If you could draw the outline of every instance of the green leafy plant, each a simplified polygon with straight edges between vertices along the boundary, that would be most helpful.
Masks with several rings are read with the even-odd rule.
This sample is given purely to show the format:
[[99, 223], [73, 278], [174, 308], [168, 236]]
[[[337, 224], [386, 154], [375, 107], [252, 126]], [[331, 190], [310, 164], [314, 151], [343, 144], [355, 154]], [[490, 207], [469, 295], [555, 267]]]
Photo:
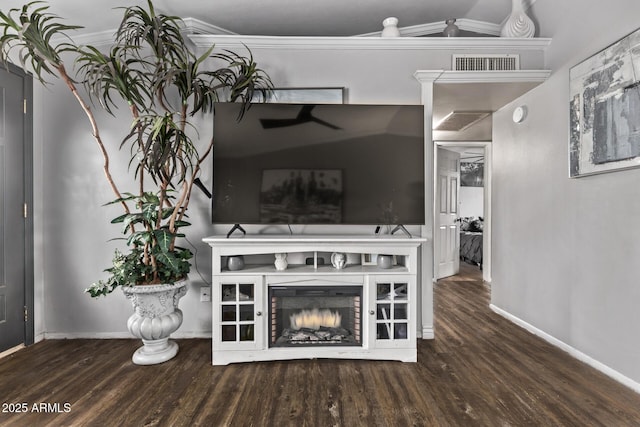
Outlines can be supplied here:
[[[91, 125], [93, 137], [103, 157], [103, 172], [116, 198], [111, 204], [119, 204], [124, 212], [111, 222], [122, 225], [129, 251], [126, 255], [116, 250], [108, 280], [92, 284], [86, 291], [92, 296], [106, 295], [118, 287], [172, 282], [186, 277], [190, 268], [191, 251], [177, 245], [177, 240], [185, 236], [178, 229], [190, 225], [185, 219], [194, 183], [200, 172], [202, 164], [212, 150], [213, 140], [201, 147], [189, 136], [196, 131], [188, 120], [197, 113], [211, 111], [214, 103], [220, 100], [238, 102], [242, 105], [239, 120], [249, 106], [255, 92], [267, 92], [272, 86], [269, 76], [258, 67], [249, 51], [247, 57], [231, 51], [214, 52], [214, 46], [198, 57], [189, 48], [182, 34], [183, 25], [180, 18], [156, 13], [152, 2], [147, 0], [147, 8], [136, 6], [123, 8], [123, 18], [115, 36], [115, 43], [106, 54], [94, 46], [77, 46], [65, 33], [82, 27], [62, 24], [58, 17], [50, 13], [45, 2], [35, 1], [5, 13], [0, 11], [0, 54], [6, 63], [12, 50], [17, 50], [22, 65], [31, 69], [35, 77], [45, 85], [50, 77], [62, 79], [82, 108]], [[128, 107], [132, 125], [118, 144], [106, 144], [102, 139], [91, 101], [97, 103], [113, 116], [123, 100]], [[137, 190], [123, 193], [110, 172], [111, 152], [128, 148], [130, 155], [129, 165]], [[76, 56], [77, 76], [69, 75], [62, 58], [68, 54]], [[89, 101], [77, 88], [83, 85]], [[209, 64], [223, 64], [215, 69]]]

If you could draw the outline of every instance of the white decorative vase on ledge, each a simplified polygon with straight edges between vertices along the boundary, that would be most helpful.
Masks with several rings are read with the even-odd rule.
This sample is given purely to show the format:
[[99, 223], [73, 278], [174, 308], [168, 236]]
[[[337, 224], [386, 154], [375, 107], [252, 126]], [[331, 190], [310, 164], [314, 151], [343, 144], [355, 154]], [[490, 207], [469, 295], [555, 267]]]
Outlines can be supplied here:
[[384, 19], [382, 23], [383, 25], [383, 29], [381, 33], [381, 37], [385, 38], [390, 37], [400, 37], [400, 32], [397, 26], [399, 21], [396, 17], [389, 17]]
[[535, 24], [527, 14], [524, 9], [523, 0], [512, 0], [512, 10], [510, 15], [501, 30], [501, 37], [520, 38], [532, 38], [535, 33]]
[[126, 297], [131, 300], [135, 311], [128, 320], [127, 327], [132, 334], [142, 340], [143, 346], [137, 349], [132, 358], [133, 363], [140, 365], [150, 365], [162, 363], [173, 358], [178, 353], [178, 344], [169, 340], [169, 336], [181, 326], [183, 319], [182, 311], [178, 307], [179, 299], [187, 293], [187, 279], [171, 284], [147, 285], [123, 287], [123, 291]]

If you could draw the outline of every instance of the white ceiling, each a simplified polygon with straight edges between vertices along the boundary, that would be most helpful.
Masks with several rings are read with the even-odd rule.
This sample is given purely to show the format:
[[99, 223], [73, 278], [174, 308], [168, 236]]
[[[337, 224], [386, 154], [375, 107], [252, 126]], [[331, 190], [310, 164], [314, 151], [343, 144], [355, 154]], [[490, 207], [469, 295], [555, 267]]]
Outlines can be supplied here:
[[[352, 36], [382, 31], [382, 20], [392, 15], [399, 19], [399, 28], [425, 24], [441, 23], [449, 18], [471, 20], [500, 25], [511, 11], [512, 0], [271, 0], [154, 0], [156, 12], [188, 18], [194, 18], [219, 28], [221, 33], [230, 32], [244, 35], [297, 36]], [[436, 123], [451, 111], [468, 111], [472, 110], [495, 111], [535, 86], [517, 83], [497, 84], [436, 84], [434, 91], [434, 122]], [[75, 31], [72, 36], [102, 32], [116, 29], [123, 12], [117, 8], [135, 5], [146, 6], [146, 0], [51, 0], [49, 11], [63, 18], [65, 23], [72, 25], [83, 25], [83, 29]], [[491, 120], [491, 115], [463, 132], [434, 132], [434, 140], [491, 140]], [[19, 8], [29, 0], [2, 0], [1, 10], [6, 13], [10, 8]], [[530, 5], [536, 0], [526, 0]]]
[[[450, 18], [476, 20], [500, 25], [511, 11], [511, 0], [297, 0], [154, 0], [156, 11], [185, 18], [195, 18], [238, 34], [251, 35], [340, 36], [350, 36], [380, 31], [384, 19], [391, 16], [398, 17], [400, 27], [442, 22]], [[81, 25], [85, 27], [81, 32], [90, 33], [116, 28], [122, 13], [116, 7], [147, 4], [145, 0], [50, 0], [50, 11], [64, 18], [70, 24]], [[6, 12], [9, 8], [20, 7], [29, 0], [2, 0], [1, 9]]]

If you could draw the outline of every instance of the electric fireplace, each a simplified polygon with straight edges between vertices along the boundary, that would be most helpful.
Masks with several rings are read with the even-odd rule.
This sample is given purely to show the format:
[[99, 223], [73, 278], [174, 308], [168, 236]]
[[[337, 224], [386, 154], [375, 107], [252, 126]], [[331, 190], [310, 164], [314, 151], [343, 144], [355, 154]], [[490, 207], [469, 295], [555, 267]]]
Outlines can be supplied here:
[[273, 286], [269, 288], [269, 347], [332, 346], [362, 346], [362, 286], [337, 286], [333, 285], [323, 286], [289, 286]]
[[[401, 235], [261, 235], [215, 236], [205, 239], [212, 247], [212, 365], [226, 365], [230, 363], [304, 359], [312, 358], [416, 361], [419, 329], [417, 278], [420, 246], [426, 239]], [[370, 262], [371, 254], [392, 254], [395, 258], [393, 264], [380, 266]], [[244, 259], [244, 268], [229, 270], [227, 261], [228, 257], [241, 255]], [[322, 261], [332, 258], [334, 253], [346, 254], [346, 264], [337, 266]], [[282, 254], [287, 254], [286, 266], [281, 262]], [[422, 328], [422, 338], [430, 332]]]

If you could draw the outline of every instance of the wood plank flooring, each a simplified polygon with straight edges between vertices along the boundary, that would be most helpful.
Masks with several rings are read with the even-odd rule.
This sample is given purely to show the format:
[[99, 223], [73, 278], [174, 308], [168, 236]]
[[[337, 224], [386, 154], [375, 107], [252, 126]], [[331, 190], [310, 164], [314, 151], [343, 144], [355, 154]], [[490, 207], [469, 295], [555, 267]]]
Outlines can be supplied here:
[[[435, 289], [436, 340], [418, 342], [418, 363], [362, 361], [310, 360], [239, 364], [222, 367], [210, 365], [210, 340], [179, 340], [180, 352], [175, 359], [159, 366], [141, 367], [132, 365], [129, 358], [139, 343], [133, 340], [65, 340], [45, 341], [0, 359], [0, 426], [617, 426], [640, 426], [640, 395], [628, 389], [493, 313], [488, 307], [489, 289], [481, 281], [478, 270], [466, 267], [463, 275], [440, 281]], [[10, 414], [22, 403], [26, 403], [26, 412]]]

